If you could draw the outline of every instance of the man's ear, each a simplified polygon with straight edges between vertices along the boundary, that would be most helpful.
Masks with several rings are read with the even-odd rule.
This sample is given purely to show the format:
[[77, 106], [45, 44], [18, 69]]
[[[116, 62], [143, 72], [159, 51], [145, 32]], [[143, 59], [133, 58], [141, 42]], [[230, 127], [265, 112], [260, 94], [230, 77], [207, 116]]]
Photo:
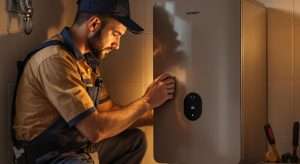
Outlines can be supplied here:
[[102, 23], [100, 18], [96, 16], [93, 16], [89, 18], [87, 26], [89, 32], [93, 33], [94, 32], [98, 31], [101, 27], [101, 23]]

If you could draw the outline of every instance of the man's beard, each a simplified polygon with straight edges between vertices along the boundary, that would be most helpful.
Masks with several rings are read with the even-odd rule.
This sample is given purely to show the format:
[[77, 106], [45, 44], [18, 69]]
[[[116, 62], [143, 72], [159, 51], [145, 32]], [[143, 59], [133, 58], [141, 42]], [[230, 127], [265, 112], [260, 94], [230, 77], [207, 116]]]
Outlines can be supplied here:
[[102, 28], [100, 29], [93, 35], [88, 38], [87, 41], [88, 46], [92, 53], [94, 55], [99, 59], [104, 59], [112, 50], [112, 48], [110, 47], [102, 48], [101, 50], [101, 45], [97, 44], [98, 43], [99, 43], [102, 36], [101, 37], [102, 33]]

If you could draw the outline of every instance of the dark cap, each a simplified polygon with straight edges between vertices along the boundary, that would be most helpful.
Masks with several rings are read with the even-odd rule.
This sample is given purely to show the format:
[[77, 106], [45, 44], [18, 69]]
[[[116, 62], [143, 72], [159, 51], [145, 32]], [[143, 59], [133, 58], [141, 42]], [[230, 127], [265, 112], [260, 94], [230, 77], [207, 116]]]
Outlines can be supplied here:
[[116, 19], [122, 23], [122, 24], [128, 28], [128, 30], [135, 34], [138, 34], [144, 31], [144, 29], [136, 23], [130, 17], [130, 13], [129, 0], [78, 0], [79, 10], [79, 12], [84, 12], [96, 14], [105, 14], [110, 16]]

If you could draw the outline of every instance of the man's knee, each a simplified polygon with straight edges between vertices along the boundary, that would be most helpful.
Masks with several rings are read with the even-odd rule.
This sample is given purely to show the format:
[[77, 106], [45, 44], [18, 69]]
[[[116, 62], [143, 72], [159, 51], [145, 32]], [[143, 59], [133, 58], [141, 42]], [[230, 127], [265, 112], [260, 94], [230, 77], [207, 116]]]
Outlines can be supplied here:
[[131, 143], [132, 143], [132, 147], [133, 149], [145, 152], [147, 147], [147, 143], [145, 134], [142, 130], [135, 128], [133, 129], [129, 129], [124, 133], [127, 133], [127, 136]]
[[68, 153], [64, 153], [59, 156], [55, 159], [48, 163], [55, 164], [53, 163], [58, 164], [94, 164], [94, 162], [90, 154], [86, 153], [79, 153], [72, 152]]

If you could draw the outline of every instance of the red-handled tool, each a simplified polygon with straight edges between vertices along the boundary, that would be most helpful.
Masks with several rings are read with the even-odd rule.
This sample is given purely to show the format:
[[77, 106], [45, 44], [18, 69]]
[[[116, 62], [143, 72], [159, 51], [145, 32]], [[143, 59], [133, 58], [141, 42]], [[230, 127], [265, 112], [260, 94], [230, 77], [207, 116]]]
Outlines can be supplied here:
[[276, 144], [274, 134], [272, 129], [270, 125], [271, 124], [268, 124], [264, 126], [265, 133], [268, 141], [271, 147], [271, 149], [266, 153], [265, 157], [265, 161], [268, 162], [280, 162], [280, 156], [276, 147]]

